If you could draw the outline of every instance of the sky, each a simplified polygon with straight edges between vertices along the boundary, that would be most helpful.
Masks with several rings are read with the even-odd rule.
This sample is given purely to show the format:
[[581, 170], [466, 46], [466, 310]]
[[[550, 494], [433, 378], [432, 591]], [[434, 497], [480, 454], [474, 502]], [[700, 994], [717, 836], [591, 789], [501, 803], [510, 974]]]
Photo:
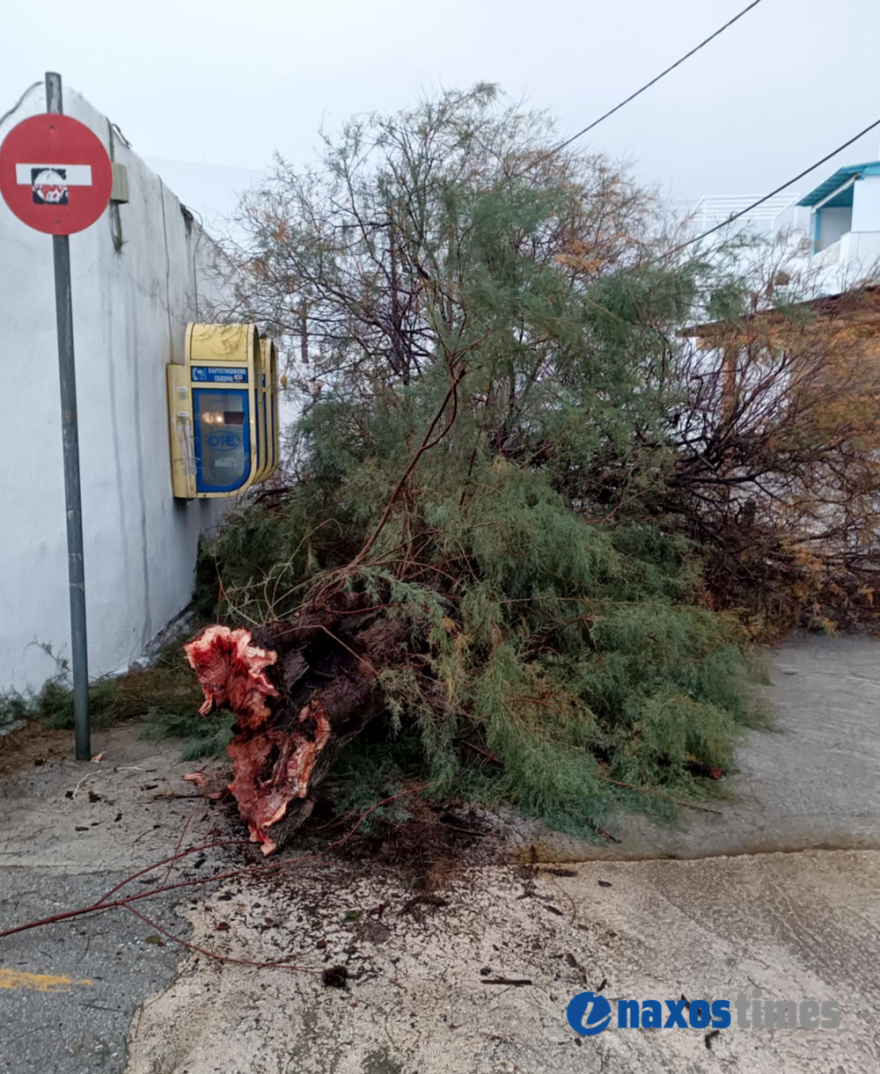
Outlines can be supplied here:
[[[354, 114], [395, 111], [444, 87], [465, 88], [479, 81], [497, 82], [510, 97], [556, 116], [560, 136], [572, 135], [673, 62], [743, 8], [748, 0], [447, 0], [437, 5], [399, 0], [153, 0], [145, 6], [84, 0], [44, 0], [40, 5], [4, 5], [0, 75], [0, 114], [48, 70], [54, 70], [109, 117], [178, 194], [208, 217], [233, 205], [233, 193], [259, 178], [277, 151], [296, 166], [316, 159], [320, 129], [333, 130]], [[787, 180], [880, 117], [880, 4], [875, 0], [762, 0], [756, 8], [667, 77], [590, 133], [581, 144], [631, 165], [638, 179], [671, 200], [689, 201], [710, 194], [763, 194]], [[842, 164], [878, 158], [880, 127], [791, 189], [805, 193]]]

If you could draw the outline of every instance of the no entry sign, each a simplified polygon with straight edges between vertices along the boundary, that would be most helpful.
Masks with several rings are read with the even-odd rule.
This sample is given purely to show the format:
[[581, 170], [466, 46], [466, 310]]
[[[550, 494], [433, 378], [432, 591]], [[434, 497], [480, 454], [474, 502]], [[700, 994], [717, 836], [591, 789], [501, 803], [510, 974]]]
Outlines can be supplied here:
[[0, 193], [12, 212], [27, 225], [39, 231], [55, 235], [69, 235], [85, 229], [98, 219], [108, 204], [112, 186], [112, 165], [103, 144], [89, 128], [77, 120], [59, 113], [33, 115], [10, 130], [0, 147]]

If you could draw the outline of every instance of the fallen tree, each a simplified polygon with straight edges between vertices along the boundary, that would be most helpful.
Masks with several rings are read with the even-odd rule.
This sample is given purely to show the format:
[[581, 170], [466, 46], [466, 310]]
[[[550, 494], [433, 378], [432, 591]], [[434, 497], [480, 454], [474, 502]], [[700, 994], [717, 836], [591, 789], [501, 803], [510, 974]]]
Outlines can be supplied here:
[[[318, 789], [341, 750], [351, 786], [371, 768], [383, 773], [359, 802], [383, 798], [410, 778], [490, 803], [506, 802], [564, 829], [598, 834], [608, 805], [625, 800], [640, 807], [687, 797], [729, 765], [738, 729], [751, 717], [743, 651], [774, 610], [744, 632], [751, 608], [780, 603], [781, 577], [792, 596], [779, 619], [788, 625], [814, 591], [812, 564], [789, 539], [828, 514], [839, 473], [847, 552], [876, 552], [876, 362], [856, 362], [873, 321], [803, 332], [812, 311], [795, 308], [800, 287], [776, 269], [758, 289], [718, 262], [664, 235], [649, 198], [607, 162], [558, 144], [545, 118], [504, 107], [492, 86], [447, 93], [404, 114], [356, 119], [327, 150], [321, 167], [299, 175], [284, 165], [242, 204], [243, 248], [227, 250], [237, 289], [228, 317], [258, 321], [287, 346], [289, 375], [300, 405], [283, 485], [235, 506], [201, 558], [201, 613], [219, 622], [187, 648], [211, 708], [235, 713], [233, 791], [253, 836], [268, 853], [310, 812]], [[712, 322], [707, 350], [693, 350], [679, 334], [683, 325]], [[741, 477], [764, 484], [765, 499], [730, 490]], [[382, 731], [358, 755], [360, 730], [378, 717]], [[786, 321], [780, 352], [778, 316], [756, 316], [777, 298]], [[855, 597], [872, 605], [874, 584], [858, 585]], [[226, 742], [227, 717], [207, 739]]]
[[675, 334], [696, 302], [700, 261], [657, 256], [669, 251], [649, 198], [608, 162], [558, 145], [545, 116], [519, 114], [486, 85], [424, 102], [407, 114], [356, 120], [327, 151], [321, 169], [298, 175], [284, 166], [242, 205], [246, 248], [228, 251], [237, 289], [230, 316], [264, 323], [296, 358], [288, 371], [302, 402], [284, 491], [232, 511], [203, 559], [211, 593], [201, 610], [222, 622], [188, 647], [210, 707], [227, 706], [236, 714], [233, 790], [253, 835], [267, 852], [304, 817], [337, 752], [380, 713], [388, 744], [404, 739], [422, 767], [412, 774], [485, 801], [505, 801], [568, 830], [599, 832], [605, 810], [633, 789], [640, 805], [694, 792], [693, 766], [726, 767], [737, 727], [749, 718], [737, 624], [706, 609], [698, 551], [691, 542], [664, 530], [651, 510], [674, 462], [663, 440], [680, 387], [662, 376], [680, 346]]
[[[727, 768], [737, 727], [750, 716], [735, 623], [691, 602], [698, 578], [688, 544], [644, 525], [587, 525], [550, 486], [546, 473], [505, 462], [478, 460], [473, 467], [476, 488], [471, 497], [455, 489], [422, 508], [419, 520], [409, 515], [405, 501], [395, 501], [382, 531], [362, 535], [370, 554], [316, 574], [299, 588], [300, 604], [254, 630], [216, 625], [186, 647], [207, 698], [202, 711], [228, 707], [238, 718], [229, 752], [234, 764], [233, 792], [254, 839], [271, 853], [311, 812], [314, 795], [341, 749], [378, 716], [388, 739], [407, 736], [424, 758], [415, 779], [442, 780], [445, 789], [493, 802], [505, 801], [565, 829], [598, 832], [609, 803], [629, 799], [644, 808], [692, 794], [700, 771]], [[311, 503], [308, 486], [262, 522], [277, 528], [293, 551], [315, 527], [298, 509]], [[212, 550], [241, 540], [241, 527], [252, 528], [256, 507], [230, 518]]]

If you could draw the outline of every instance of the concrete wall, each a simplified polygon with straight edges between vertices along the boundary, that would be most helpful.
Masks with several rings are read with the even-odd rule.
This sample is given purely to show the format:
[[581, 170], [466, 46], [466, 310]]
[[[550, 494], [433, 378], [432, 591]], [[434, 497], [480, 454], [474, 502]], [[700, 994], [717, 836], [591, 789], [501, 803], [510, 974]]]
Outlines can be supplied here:
[[[131, 202], [118, 208], [123, 247], [116, 253], [110, 210], [88, 230], [70, 238], [80, 437], [90, 672], [94, 677], [114, 671], [138, 656], [148, 641], [191, 599], [198, 536], [218, 523], [224, 501], [174, 501], [171, 490], [165, 378], [165, 363], [182, 360], [185, 322], [206, 315], [205, 303], [218, 297], [211, 284], [216, 247], [194, 222], [185, 218], [178, 200], [111, 129], [107, 119], [76, 94], [65, 89], [65, 111], [88, 125], [128, 168]], [[0, 415], [3, 448], [0, 475], [0, 690], [38, 688], [57, 668], [39, 645], [48, 643], [59, 656], [69, 656], [68, 594], [62, 457], [51, 238], [26, 227], [0, 201], [0, 343], [3, 367]], [[15, 113], [0, 124], [0, 139], [23, 117], [46, 110], [43, 87], [31, 90]]]
[[850, 281], [869, 277], [876, 280], [880, 269], [880, 229], [873, 231], [853, 231], [843, 236], [840, 241], [841, 251], [840, 259], [842, 264], [846, 266]]
[[823, 250], [839, 240], [842, 235], [852, 229], [852, 209], [847, 207], [825, 208], [819, 212], [819, 250]]

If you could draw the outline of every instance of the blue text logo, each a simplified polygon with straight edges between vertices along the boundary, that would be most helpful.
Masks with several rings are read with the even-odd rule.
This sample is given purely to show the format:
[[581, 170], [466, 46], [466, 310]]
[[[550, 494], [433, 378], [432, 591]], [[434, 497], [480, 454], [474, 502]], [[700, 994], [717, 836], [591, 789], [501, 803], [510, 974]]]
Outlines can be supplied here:
[[[733, 1005], [729, 999], [700, 999], [688, 1001], [683, 995], [679, 1000], [649, 1000], [616, 999], [615, 1029], [662, 1029], [721, 1030], [732, 1026], [732, 1005], [736, 1013], [736, 1024], [739, 1029], [838, 1028], [841, 1020], [840, 1003], [835, 1000], [803, 1000], [765, 999], [761, 990], [756, 988], [749, 996], [739, 992]], [[567, 1006], [567, 1019], [570, 1026], [581, 1036], [595, 1036], [612, 1024], [612, 1006], [608, 999], [587, 990], [574, 996]]]

